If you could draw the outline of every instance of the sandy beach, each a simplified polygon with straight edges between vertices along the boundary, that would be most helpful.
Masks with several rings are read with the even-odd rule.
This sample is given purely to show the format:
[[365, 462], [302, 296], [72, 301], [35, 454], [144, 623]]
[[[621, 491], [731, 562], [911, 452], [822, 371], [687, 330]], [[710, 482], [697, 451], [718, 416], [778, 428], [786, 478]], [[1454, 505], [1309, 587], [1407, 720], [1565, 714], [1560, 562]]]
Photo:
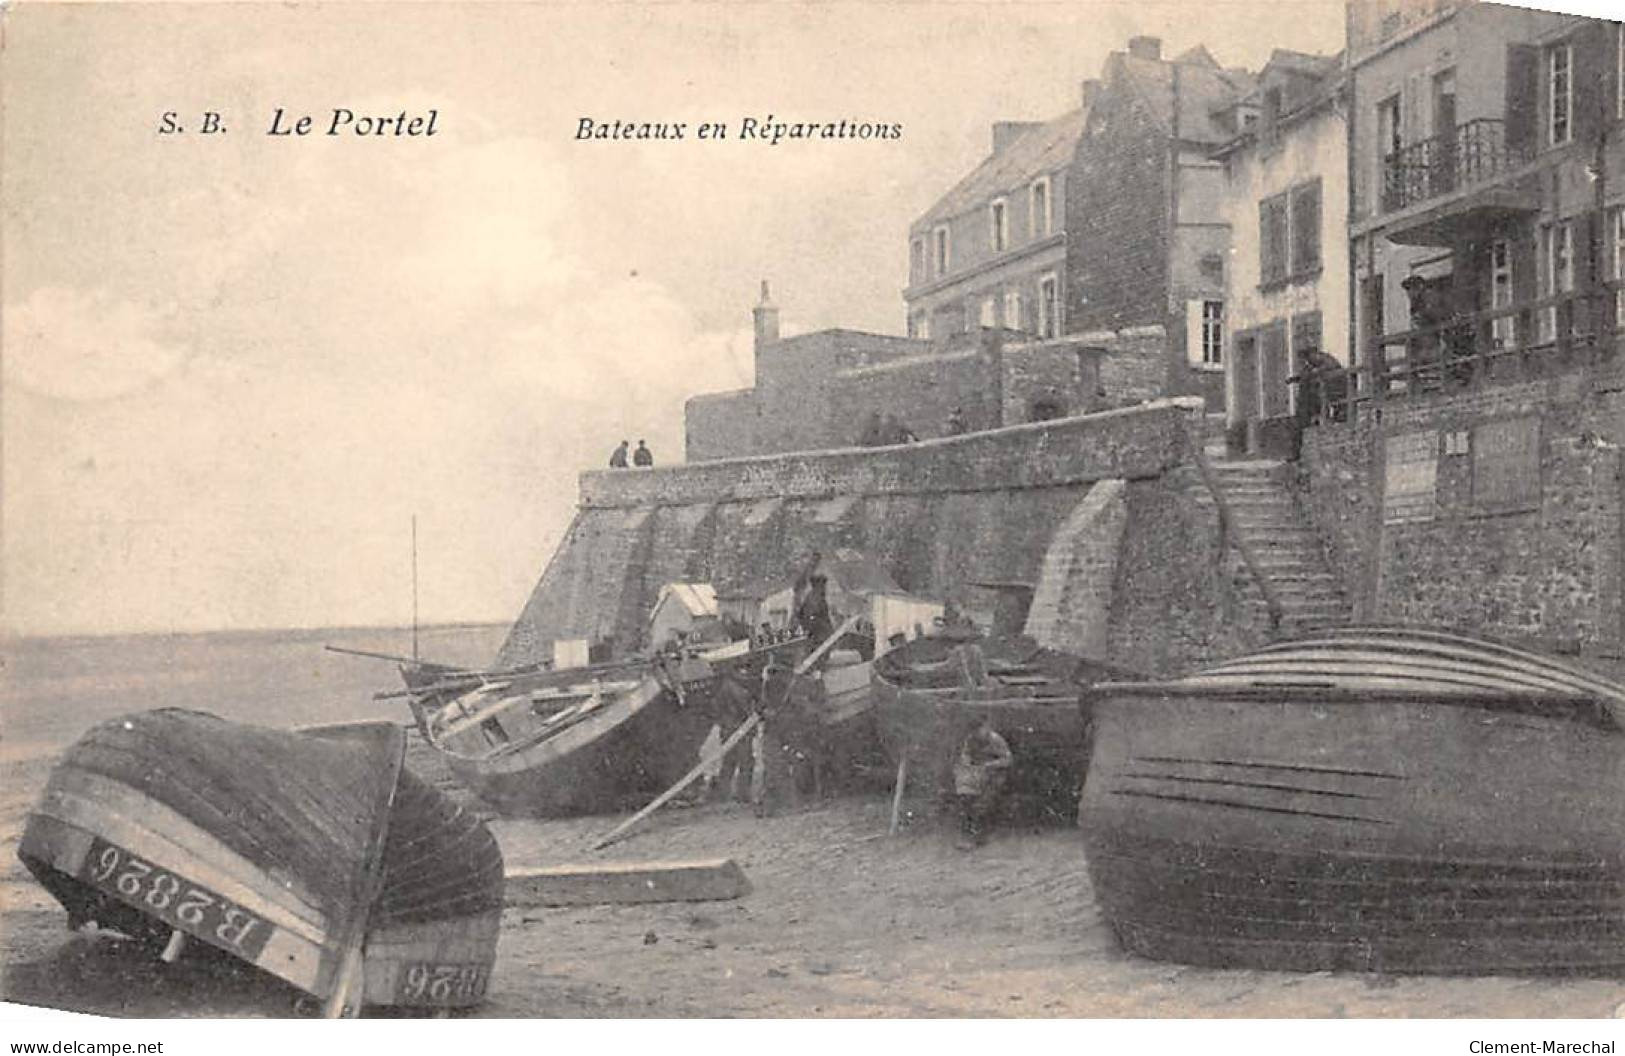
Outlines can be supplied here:
[[[949, 828], [920, 813], [896, 837], [886, 836], [889, 805], [882, 779], [868, 790], [769, 819], [731, 802], [666, 809], [604, 852], [590, 849], [620, 818], [490, 819], [509, 866], [733, 857], [753, 885], [749, 895], [734, 901], [506, 910], [489, 998], [477, 1017], [1612, 1017], [1625, 1001], [1625, 979], [1395, 977], [1212, 970], [1146, 961], [1120, 953], [1094, 902], [1076, 829], [1011, 819], [984, 850], [960, 852]], [[23, 1004], [132, 1017], [283, 1017], [303, 1014], [299, 994], [281, 982], [196, 946], [170, 966], [110, 935], [67, 932], [65, 914], [15, 857], [22, 826], [56, 755], [93, 722], [124, 712], [173, 703], [276, 726], [361, 718], [402, 718], [399, 701], [372, 699], [395, 677], [391, 667], [325, 652], [326, 643], [399, 652], [411, 648], [403, 632], [296, 633], [11, 643], [6, 655], [0, 822], [0, 997]], [[473, 665], [492, 655], [504, 629], [472, 626], [424, 635], [425, 654]], [[407, 764], [475, 810], [485, 811], [414, 734]]]
[[[510, 865], [734, 857], [754, 888], [735, 901], [506, 910], [489, 1001], [472, 1015], [483, 1018], [556, 1017], [1612, 1017], [1625, 998], [1625, 983], [1612, 979], [1440, 978], [1219, 971], [1146, 961], [1120, 954], [1093, 903], [1077, 832], [1064, 827], [1006, 828], [982, 851], [959, 852], [945, 826], [921, 817], [890, 838], [883, 794], [831, 799], [803, 810], [767, 820], [734, 803], [670, 809], [620, 844], [595, 854], [590, 844], [616, 822], [613, 817], [492, 821]], [[299, 994], [275, 980], [206, 953], [166, 966], [110, 935], [68, 934], [63, 913], [15, 859], [21, 821], [49, 763], [39, 758], [12, 772], [0, 821], [5, 939], [0, 984], [7, 1000], [117, 1016], [152, 1017], [280, 1017], [300, 1014]]]

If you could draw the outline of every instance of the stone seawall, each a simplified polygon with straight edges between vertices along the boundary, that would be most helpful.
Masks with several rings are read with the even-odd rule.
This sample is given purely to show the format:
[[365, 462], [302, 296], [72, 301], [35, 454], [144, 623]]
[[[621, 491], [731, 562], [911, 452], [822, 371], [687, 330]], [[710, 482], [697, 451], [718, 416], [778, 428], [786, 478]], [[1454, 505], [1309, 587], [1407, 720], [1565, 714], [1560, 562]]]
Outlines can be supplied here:
[[1185, 406], [1162, 404], [893, 447], [808, 452], [651, 469], [583, 473], [577, 515], [501, 650], [499, 666], [548, 657], [555, 639], [586, 638], [622, 651], [641, 647], [644, 621], [663, 583], [705, 580], [727, 594], [784, 579], [812, 552], [848, 547], [872, 553], [904, 589], [985, 610], [993, 607], [996, 595], [976, 583], [1037, 582], [1052, 538], [1096, 482], [1111, 479], [1152, 482], [1187, 460], [1197, 420]]
[[1625, 435], [1625, 369], [1614, 365], [1390, 403], [1381, 417], [1313, 428], [1306, 433], [1300, 475], [1311, 516], [1351, 590], [1359, 618], [1457, 627], [1605, 657], [1625, 654]]

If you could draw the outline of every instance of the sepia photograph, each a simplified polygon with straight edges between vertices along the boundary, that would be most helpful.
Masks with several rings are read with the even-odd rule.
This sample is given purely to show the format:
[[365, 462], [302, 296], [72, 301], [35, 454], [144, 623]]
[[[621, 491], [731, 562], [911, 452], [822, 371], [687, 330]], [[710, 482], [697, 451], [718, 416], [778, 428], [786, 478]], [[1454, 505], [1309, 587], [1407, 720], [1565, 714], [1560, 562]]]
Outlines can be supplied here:
[[134, 1020], [454, 1020], [779, 1021], [894, 1020], [1318, 1021], [1249, 1049], [1303, 1048], [1334, 1020], [1456, 1022], [1440, 1052], [1615, 1053], [1625, 1012], [1625, 26], [1610, 5], [1414, 0], [717, 3], [10, 2], [0, 8], [0, 992], [14, 1052], [165, 1052], [70, 1047], [92, 1024]]

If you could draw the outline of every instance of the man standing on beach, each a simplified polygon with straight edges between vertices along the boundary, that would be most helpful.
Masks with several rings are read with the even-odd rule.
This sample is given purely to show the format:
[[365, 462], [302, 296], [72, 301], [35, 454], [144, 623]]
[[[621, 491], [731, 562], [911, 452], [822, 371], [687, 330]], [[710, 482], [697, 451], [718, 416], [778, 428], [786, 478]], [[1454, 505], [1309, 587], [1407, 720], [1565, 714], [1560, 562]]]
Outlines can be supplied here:
[[957, 846], [964, 851], [986, 843], [988, 826], [999, 807], [1013, 757], [1007, 742], [995, 731], [989, 718], [984, 715], [962, 744], [954, 769], [955, 791], [961, 807], [961, 838]]

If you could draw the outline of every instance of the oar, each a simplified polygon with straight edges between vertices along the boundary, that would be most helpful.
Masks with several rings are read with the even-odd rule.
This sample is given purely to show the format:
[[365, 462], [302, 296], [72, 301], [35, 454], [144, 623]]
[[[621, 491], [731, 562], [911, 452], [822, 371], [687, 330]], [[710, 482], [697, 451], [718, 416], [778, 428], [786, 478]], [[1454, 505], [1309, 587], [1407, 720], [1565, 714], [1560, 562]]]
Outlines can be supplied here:
[[[703, 772], [721, 758], [760, 723], [762, 713], [758, 710], [748, 717], [711, 755], [704, 758], [674, 785], [607, 834], [593, 846], [594, 850], [602, 849], [614, 842], [636, 824], [653, 813], [687, 787]], [[826, 640], [795, 667], [786, 686], [783, 700], [787, 699], [796, 678], [805, 673], [857, 622], [858, 616], [852, 616], [845, 621]]]

